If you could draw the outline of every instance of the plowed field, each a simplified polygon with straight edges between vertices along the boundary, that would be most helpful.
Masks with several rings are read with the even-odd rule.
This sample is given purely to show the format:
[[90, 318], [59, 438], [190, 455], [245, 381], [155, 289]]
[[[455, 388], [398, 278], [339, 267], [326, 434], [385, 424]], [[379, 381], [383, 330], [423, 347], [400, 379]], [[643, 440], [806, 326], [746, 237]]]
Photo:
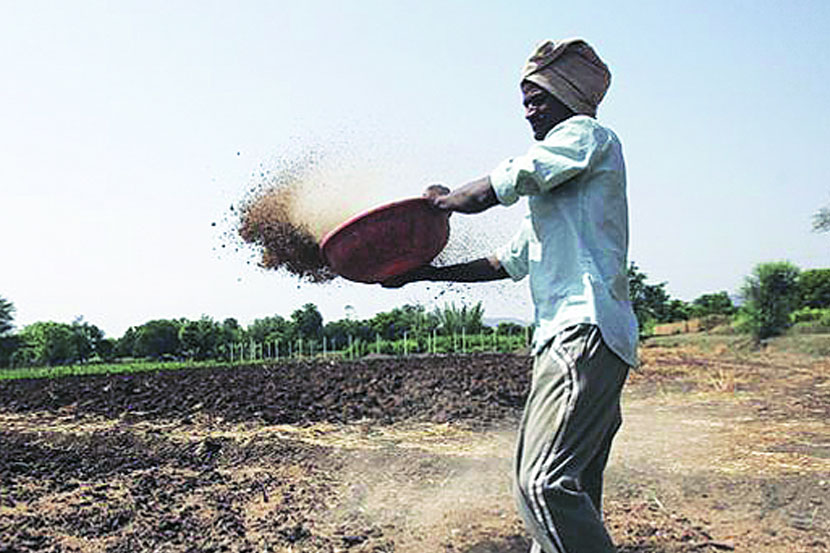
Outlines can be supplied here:
[[[183, 552], [187, 551], [282, 552], [524, 552], [528, 545], [513, 505], [509, 479], [513, 434], [528, 385], [529, 359], [509, 355], [379, 358], [355, 362], [309, 361], [270, 366], [0, 382], [0, 552]], [[625, 420], [607, 472], [606, 518], [621, 552], [666, 553], [701, 551], [803, 552], [830, 550], [830, 372], [824, 359], [771, 353], [736, 354], [674, 347], [643, 349], [644, 366], [631, 376], [625, 395]]]

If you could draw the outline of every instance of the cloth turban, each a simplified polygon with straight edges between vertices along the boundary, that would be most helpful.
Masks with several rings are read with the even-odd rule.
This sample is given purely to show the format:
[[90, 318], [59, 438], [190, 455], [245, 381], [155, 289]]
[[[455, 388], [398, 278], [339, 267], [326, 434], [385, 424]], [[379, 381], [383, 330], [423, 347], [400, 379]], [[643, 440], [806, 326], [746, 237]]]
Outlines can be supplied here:
[[591, 47], [583, 39], [574, 38], [557, 41], [545, 41], [539, 44], [522, 69], [522, 81], [529, 81], [548, 91], [575, 113], [595, 116], [598, 105], [604, 96], [610, 84], [610, 72], [608, 68]]

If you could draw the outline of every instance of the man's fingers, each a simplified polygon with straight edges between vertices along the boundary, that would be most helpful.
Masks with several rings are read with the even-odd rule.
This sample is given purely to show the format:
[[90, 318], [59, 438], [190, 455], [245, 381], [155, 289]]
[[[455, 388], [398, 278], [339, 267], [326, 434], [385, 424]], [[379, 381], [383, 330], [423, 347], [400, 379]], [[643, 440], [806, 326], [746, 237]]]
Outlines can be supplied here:
[[423, 193], [423, 197], [433, 199], [441, 196], [445, 196], [450, 193], [450, 189], [442, 184], [435, 183], [428, 186]]

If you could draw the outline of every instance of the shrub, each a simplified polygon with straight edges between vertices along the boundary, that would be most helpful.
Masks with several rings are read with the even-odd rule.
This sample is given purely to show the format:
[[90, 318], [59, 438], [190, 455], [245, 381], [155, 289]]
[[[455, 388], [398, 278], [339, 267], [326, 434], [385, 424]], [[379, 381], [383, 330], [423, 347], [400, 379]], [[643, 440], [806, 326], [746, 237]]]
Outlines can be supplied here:
[[756, 266], [751, 275], [747, 277], [741, 291], [745, 302], [742, 309], [744, 317], [741, 321], [757, 341], [783, 333], [790, 325], [790, 313], [798, 306], [799, 292], [797, 283], [800, 270], [790, 262], [777, 262], [763, 263]]
[[817, 321], [826, 313], [830, 313], [830, 310], [812, 307], [803, 307], [790, 314], [790, 319], [793, 324], [808, 322], [813, 321]]
[[830, 307], [830, 269], [811, 269], [801, 273], [798, 278], [798, 286], [801, 305], [808, 307], [819, 308], [826, 308]]

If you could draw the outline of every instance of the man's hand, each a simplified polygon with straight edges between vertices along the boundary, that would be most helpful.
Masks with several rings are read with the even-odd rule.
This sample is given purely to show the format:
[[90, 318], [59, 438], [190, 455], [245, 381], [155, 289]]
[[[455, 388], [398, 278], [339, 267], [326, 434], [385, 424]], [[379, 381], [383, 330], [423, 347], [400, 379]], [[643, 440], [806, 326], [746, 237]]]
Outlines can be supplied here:
[[467, 213], [478, 213], [498, 204], [498, 200], [488, 176], [471, 182], [453, 191], [449, 191], [445, 186], [438, 184], [429, 185], [422, 196], [431, 200], [433, 206], [443, 211]]

